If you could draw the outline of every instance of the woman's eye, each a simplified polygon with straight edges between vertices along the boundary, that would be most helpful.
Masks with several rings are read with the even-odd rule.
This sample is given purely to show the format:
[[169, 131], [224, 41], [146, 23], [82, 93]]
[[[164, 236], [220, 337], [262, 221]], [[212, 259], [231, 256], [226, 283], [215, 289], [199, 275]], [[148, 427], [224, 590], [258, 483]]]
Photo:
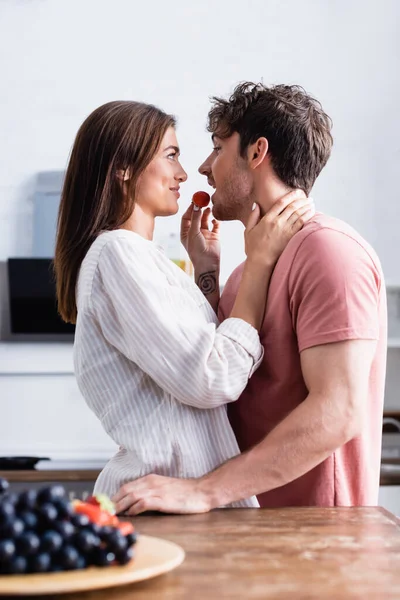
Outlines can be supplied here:
[[170, 154], [166, 157], [173, 160], [177, 155], [177, 153], [175, 152]]

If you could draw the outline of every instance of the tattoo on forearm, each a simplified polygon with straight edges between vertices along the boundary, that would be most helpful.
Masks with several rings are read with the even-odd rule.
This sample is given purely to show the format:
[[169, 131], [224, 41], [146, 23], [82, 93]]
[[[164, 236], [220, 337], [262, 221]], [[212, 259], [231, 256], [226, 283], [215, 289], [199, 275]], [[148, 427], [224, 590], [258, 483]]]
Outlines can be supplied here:
[[200, 274], [197, 280], [197, 285], [201, 291], [205, 296], [209, 295], [213, 293], [217, 290], [217, 282], [216, 271], [211, 271]]

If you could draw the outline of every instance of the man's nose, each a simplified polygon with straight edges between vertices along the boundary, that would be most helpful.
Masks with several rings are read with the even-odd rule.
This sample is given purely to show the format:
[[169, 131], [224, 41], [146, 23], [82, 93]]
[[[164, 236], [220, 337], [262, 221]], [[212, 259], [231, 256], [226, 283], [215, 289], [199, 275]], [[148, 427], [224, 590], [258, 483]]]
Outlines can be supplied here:
[[209, 161], [209, 156], [200, 166], [198, 170], [199, 173], [207, 177], [211, 174], [211, 165]]

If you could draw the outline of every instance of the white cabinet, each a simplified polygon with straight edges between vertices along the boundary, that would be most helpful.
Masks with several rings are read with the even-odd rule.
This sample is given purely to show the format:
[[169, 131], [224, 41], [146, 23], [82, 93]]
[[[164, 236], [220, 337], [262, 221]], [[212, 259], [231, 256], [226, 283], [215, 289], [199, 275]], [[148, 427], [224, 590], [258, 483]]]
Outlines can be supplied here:
[[34, 344], [14, 343], [0, 343], [0, 400], [3, 408], [0, 419], [0, 456], [43, 456], [60, 460], [99, 459], [105, 462], [115, 453], [117, 446], [104, 431], [98, 419], [88, 408], [79, 390], [73, 371], [72, 344], [38, 343]]

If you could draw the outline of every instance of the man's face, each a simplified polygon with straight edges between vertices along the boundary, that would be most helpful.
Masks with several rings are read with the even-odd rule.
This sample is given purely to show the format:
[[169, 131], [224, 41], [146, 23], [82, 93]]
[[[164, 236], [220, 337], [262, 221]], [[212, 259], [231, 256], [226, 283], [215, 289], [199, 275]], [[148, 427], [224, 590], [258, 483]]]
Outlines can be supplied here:
[[215, 218], [222, 221], [233, 220], [243, 220], [250, 210], [253, 187], [253, 176], [246, 159], [240, 156], [240, 138], [238, 133], [234, 132], [229, 138], [221, 139], [216, 133], [212, 136], [214, 147], [212, 152], [199, 168], [199, 172], [207, 177], [209, 185], [216, 189], [212, 197], [213, 207], [212, 211]]

